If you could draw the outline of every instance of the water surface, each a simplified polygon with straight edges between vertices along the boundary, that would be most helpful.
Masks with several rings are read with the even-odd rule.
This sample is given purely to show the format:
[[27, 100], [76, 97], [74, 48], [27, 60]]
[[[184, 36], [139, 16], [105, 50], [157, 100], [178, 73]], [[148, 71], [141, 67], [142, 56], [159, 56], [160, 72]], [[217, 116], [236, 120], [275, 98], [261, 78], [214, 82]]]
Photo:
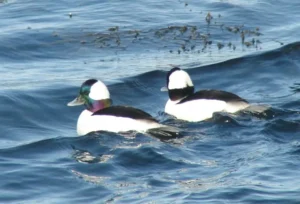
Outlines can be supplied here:
[[[299, 162], [300, 144], [298, 133], [300, 129], [299, 106], [300, 43], [299, 42], [299, 1], [258, 1], [234, 0], [176, 1], [108, 1], [104, 2], [92, 1], [7, 1], [0, 2], [0, 56], [1, 66], [0, 113], [1, 117], [0, 164], [1, 176], [0, 203], [199, 203], [299, 203]], [[99, 78], [108, 85], [114, 104], [130, 105], [145, 110], [164, 124], [173, 125], [183, 130], [181, 138], [165, 141], [142, 134], [123, 135], [103, 132], [80, 137], [76, 136], [76, 121], [83, 107], [67, 107], [66, 103], [75, 97], [82, 82], [91, 77]], [[272, 107], [266, 113], [255, 115], [245, 112], [234, 115], [217, 112], [211, 120], [195, 123], [179, 121], [163, 113], [168, 94], [159, 91], [165, 84], [165, 75], [170, 68], [169, 64], [175, 64], [187, 70], [192, 78], [196, 89], [221, 89], [235, 93], [252, 103], [263, 104]], [[209, 12], [213, 19], [205, 20]]]

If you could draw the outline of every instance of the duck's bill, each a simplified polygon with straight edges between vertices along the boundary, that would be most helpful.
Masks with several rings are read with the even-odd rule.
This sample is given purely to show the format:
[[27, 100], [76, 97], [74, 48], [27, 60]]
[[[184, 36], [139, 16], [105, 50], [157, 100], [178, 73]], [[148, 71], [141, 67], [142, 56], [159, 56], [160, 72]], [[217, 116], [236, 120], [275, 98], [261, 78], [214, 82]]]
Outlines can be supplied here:
[[159, 90], [163, 92], [169, 91], [168, 90], [168, 88], [167, 87], [163, 87]]
[[72, 101], [67, 104], [67, 106], [74, 106], [83, 105], [84, 103], [84, 101], [82, 97], [79, 96], [77, 97]]

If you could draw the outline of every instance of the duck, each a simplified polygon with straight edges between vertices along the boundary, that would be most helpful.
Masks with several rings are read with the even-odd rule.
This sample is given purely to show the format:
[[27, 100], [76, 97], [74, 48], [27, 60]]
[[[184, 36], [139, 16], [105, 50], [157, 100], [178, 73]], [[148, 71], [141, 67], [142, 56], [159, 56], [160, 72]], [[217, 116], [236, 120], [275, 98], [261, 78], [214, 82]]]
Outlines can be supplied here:
[[218, 90], [201, 90], [194, 93], [194, 86], [192, 80], [190, 76], [187, 72], [183, 70], [178, 67], [174, 67], [167, 73], [166, 80], [167, 87], [162, 88], [162, 91], [168, 91], [169, 98], [165, 106], [165, 113], [173, 116], [178, 119], [191, 122], [196, 122], [205, 120], [211, 118], [215, 112], [222, 112], [235, 113], [241, 110], [246, 109], [250, 105], [248, 101], [242, 98], [235, 94], [226, 91]]
[[85, 109], [81, 113], [77, 121], [77, 133], [79, 136], [86, 135], [93, 132], [104, 131], [118, 133], [133, 131], [144, 133], [149, 133], [155, 136], [162, 137], [173, 137], [178, 135], [179, 129], [174, 127], [161, 124], [148, 113], [136, 108], [128, 106], [112, 105], [112, 101], [110, 97], [110, 93], [106, 85], [102, 81], [95, 79], [89, 79], [81, 84], [78, 96], [66, 105], [71, 106], [84, 105]]

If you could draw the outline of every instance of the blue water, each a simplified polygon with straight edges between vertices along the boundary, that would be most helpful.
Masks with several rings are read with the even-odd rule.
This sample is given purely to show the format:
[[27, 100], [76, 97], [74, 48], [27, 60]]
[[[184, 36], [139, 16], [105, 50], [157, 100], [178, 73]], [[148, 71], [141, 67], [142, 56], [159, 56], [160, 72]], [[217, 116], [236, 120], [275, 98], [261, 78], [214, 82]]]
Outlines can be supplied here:
[[[299, 1], [229, 0], [180, 1], [176, 0], [160, 1], [156, 0], [146, 1], [63, 1], [1, 0], [0, 5], [0, 69], [1, 73], [0, 90], [0, 181], [0, 203], [296, 203], [300, 203], [300, 141], [299, 137], [300, 125], [300, 44]], [[83, 107], [67, 107], [66, 103], [75, 97], [82, 82], [91, 77], [100, 79], [107, 84], [115, 104], [131, 105], [147, 111], [163, 123], [178, 127], [183, 130], [181, 138], [164, 141], [142, 134], [122, 135], [104, 132], [80, 137], [76, 136], [76, 121]], [[272, 107], [267, 112], [255, 115], [245, 112], [233, 115], [218, 112], [211, 120], [195, 123], [179, 121], [163, 113], [164, 106], [168, 98], [166, 92], [160, 92], [160, 88], [165, 85], [166, 72], [170, 69], [169, 63], [177, 65], [189, 71], [197, 89], [220, 89], [233, 92], [255, 104], [264, 104]], [[205, 19], [209, 11], [212, 17], [209, 23]]]

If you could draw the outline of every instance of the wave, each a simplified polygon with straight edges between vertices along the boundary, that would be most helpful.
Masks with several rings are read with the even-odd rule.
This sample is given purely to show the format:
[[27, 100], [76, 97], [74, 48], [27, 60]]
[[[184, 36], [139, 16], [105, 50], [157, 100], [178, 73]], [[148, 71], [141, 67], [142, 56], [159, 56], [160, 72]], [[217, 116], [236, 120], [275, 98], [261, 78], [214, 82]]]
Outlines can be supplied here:
[[[293, 180], [299, 166], [291, 161], [299, 155], [298, 141], [299, 123], [299, 106], [298, 83], [299, 62], [298, 58], [300, 43], [294, 43], [272, 51], [243, 57], [205, 66], [197, 66], [187, 69], [191, 76], [197, 89], [214, 88], [233, 92], [252, 102], [270, 106], [269, 110], [258, 114], [243, 112], [236, 114], [216, 113], [212, 119], [196, 123], [189, 123], [177, 120], [163, 113], [168, 96], [165, 92], [160, 92], [160, 87], [165, 86], [166, 74], [169, 68], [147, 72], [139, 75], [119, 79], [117, 83], [107, 83], [114, 103], [120, 105], [128, 105], [143, 109], [151, 114], [164, 124], [175, 126], [182, 129], [182, 137], [167, 141], [162, 141], [144, 134], [120, 134], [101, 132], [81, 137], [76, 136], [76, 121], [83, 107], [70, 108], [65, 105], [77, 95], [79, 85], [58, 84], [28, 89], [2, 90], [0, 96], [1, 103], [0, 112], [2, 116], [0, 133], [1, 137], [0, 148], [1, 169], [6, 179], [2, 179], [3, 187], [17, 190], [26, 189], [25, 193], [29, 194], [28, 200], [37, 199], [34, 195], [36, 188], [42, 189], [39, 193], [47, 193], [45, 186], [58, 195], [86, 195], [87, 191], [93, 192], [101, 190], [104, 201], [129, 201], [131, 196], [140, 195], [135, 200], [149, 201], [154, 198], [161, 200], [178, 197], [185, 202], [191, 202], [201, 198], [205, 199], [209, 197], [226, 198], [229, 192], [236, 196], [236, 200], [248, 202], [257, 202], [248, 194], [272, 195], [272, 200], [286, 201], [282, 196], [275, 196], [280, 193], [296, 197], [296, 189], [286, 190], [275, 185], [277, 178], [286, 185]], [[22, 185], [12, 182], [13, 178], [20, 180]], [[283, 177], [283, 169], [291, 173]], [[73, 194], [65, 188], [77, 189]], [[16, 177], [11, 171], [17, 172]], [[37, 183], [34, 187], [31, 182]]]

